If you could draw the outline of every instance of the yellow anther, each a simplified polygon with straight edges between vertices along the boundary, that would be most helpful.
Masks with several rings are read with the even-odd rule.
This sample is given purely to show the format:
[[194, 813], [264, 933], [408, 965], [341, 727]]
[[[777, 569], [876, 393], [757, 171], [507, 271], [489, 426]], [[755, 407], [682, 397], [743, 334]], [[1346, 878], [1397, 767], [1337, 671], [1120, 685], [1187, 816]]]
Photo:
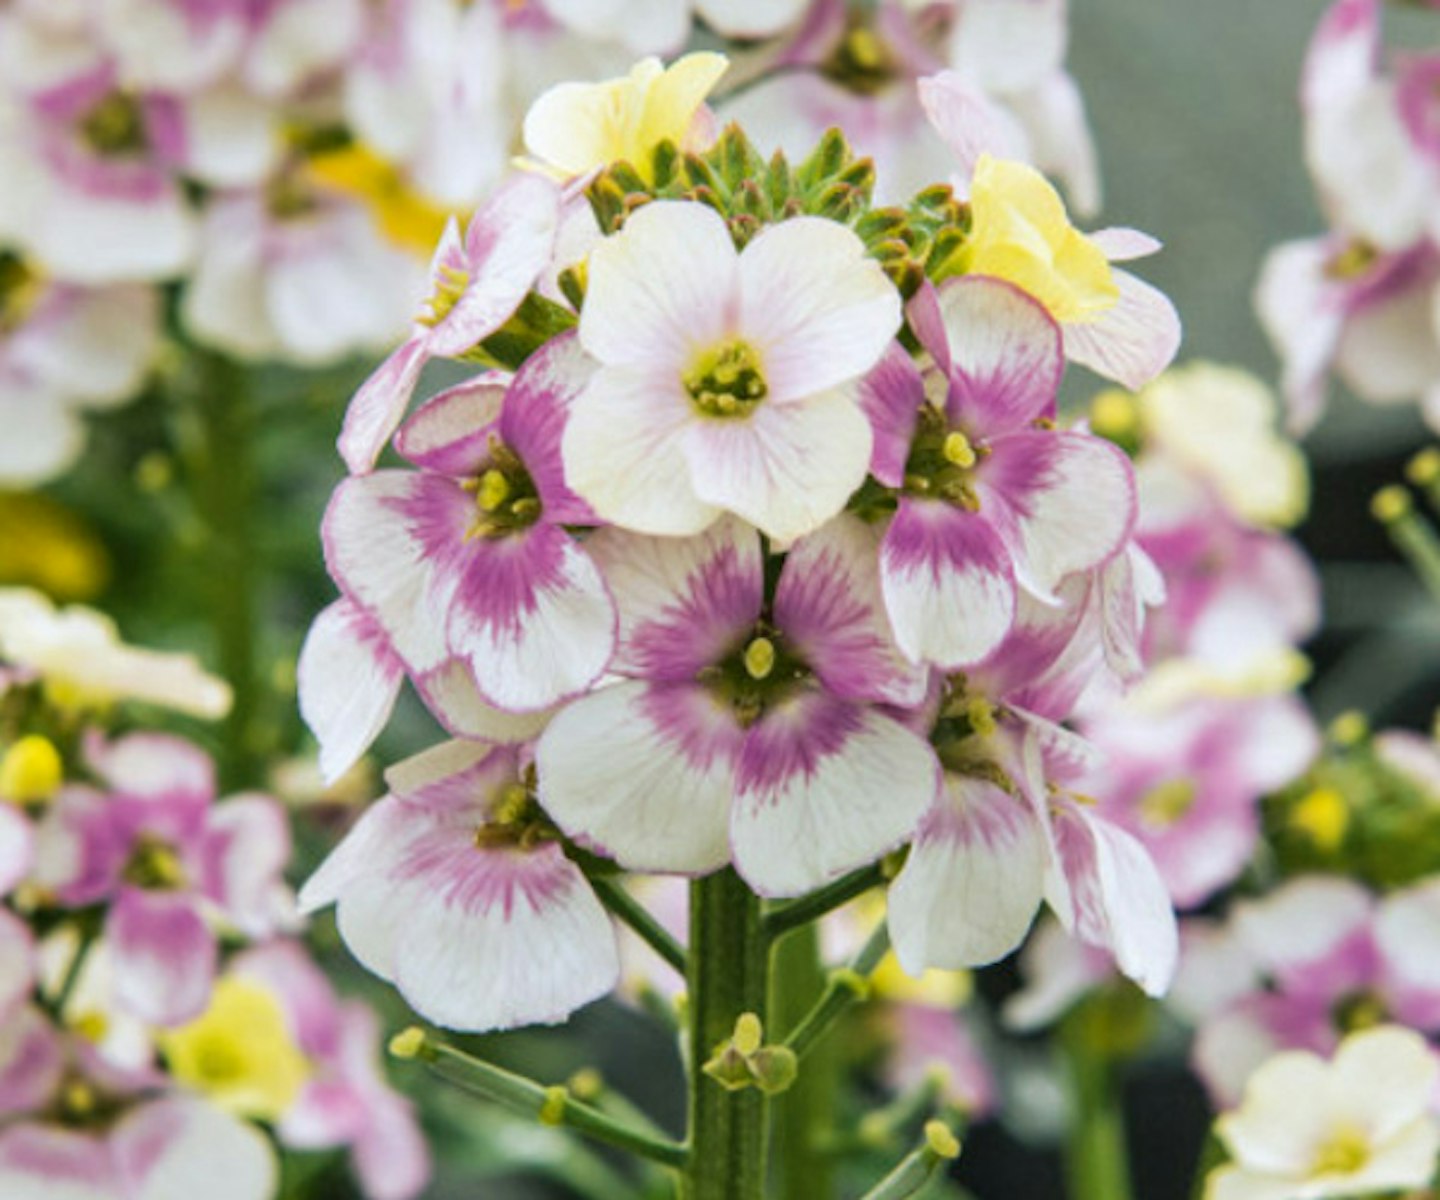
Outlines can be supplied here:
[[62, 1105], [68, 1114], [77, 1118], [82, 1118], [94, 1112], [97, 1104], [97, 1098], [93, 1089], [85, 1081], [73, 1080], [64, 1087], [62, 1094]]
[[93, 1044], [97, 1044], [104, 1039], [109, 1029], [109, 1021], [105, 1014], [97, 1010], [90, 1010], [76, 1016], [68, 1022], [71, 1029], [82, 1038]]
[[36, 803], [50, 799], [63, 782], [63, 762], [53, 743], [43, 736], [33, 734], [22, 737], [11, 746], [0, 760], [0, 798], [18, 803]]
[[1298, 801], [1289, 815], [1289, 825], [1305, 834], [1321, 851], [1332, 852], [1337, 850], [1343, 842], [1350, 823], [1349, 808], [1344, 796], [1335, 788], [1322, 786], [1312, 790]]
[[1356, 239], [1348, 244], [1326, 262], [1323, 269], [1326, 276], [1336, 280], [1348, 280], [1357, 278], [1367, 272], [1377, 262], [1380, 252], [1374, 245], [1362, 239]]
[[1427, 487], [1440, 480], [1440, 448], [1432, 446], [1421, 451], [1411, 458], [1406, 468], [1406, 478], [1416, 486]]
[[1139, 800], [1138, 807], [1142, 820], [1151, 827], [1165, 828], [1184, 817], [1193, 806], [1197, 798], [1197, 789], [1194, 781], [1186, 778], [1177, 778], [1165, 781], [1149, 789]]
[[943, 441], [942, 452], [947, 461], [962, 468], [972, 467], [976, 461], [975, 451], [964, 433], [957, 430], [949, 432]]
[[715, 346], [699, 355], [681, 379], [697, 408], [705, 415], [717, 417], [732, 417], [746, 415], [767, 393], [759, 356], [746, 342], [735, 340]]
[[583, 1101], [593, 1100], [601, 1094], [604, 1089], [604, 1081], [600, 1072], [592, 1067], [585, 1067], [574, 1073], [568, 1081], [567, 1086], [571, 1094]]
[[426, 1046], [427, 1036], [424, 1030], [418, 1026], [411, 1026], [395, 1034], [388, 1043], [389, 1054], [398, 1059], [410, 1060], [419, 1056]]
[[1355, 1173], [1369, 1161], [1370, 1155], [1369, 1141], [1364, 1131], [1353, 1127], [1341, 1127], [1321, 1147], [1314, 1158], [1311, 1169], [1312, 1175], [1347, 1175]]
[[470, 280], [468, 271], [442, 263], [438, 268], [432, 294], [426, 303], [426, 309], [416, 317], [421, 324], [432, 326], [444, 320], [463, 296]]
[[1398, 521], [1410, 513], [1413, 507], [1413, 502], [1409, 492], [1400, 485], [1389, 485], [1376, 492], [1371, 503], [1371, 510], [1374, 517], [1382, 523], [1388, 524]]
[[732, 1040], [735, 1048], [741, 1055], [748, 1056], [755, 1054], [760, 1048], [763, 1042], [763, 1027], [759, 1018], [754, 1012], [744, 1012], [737, 1018]]
[[489, 468], [480, 476], [475, 491], [477, 507], [486, 512], [493, 512], [502, 506], [512, 493], [512, 487], [506, 475], [497, 469]]
[[523, 783], [513, 782], [502, 789], [495, 801], [492, 822], [498, 825], [512, 825], [524, 818], [529, 806], [529, 791]]
[[924, 1134], [927, 1148], [938, 1157], [945, 1160], [954, 1160], [960, 1155], [961, 1145], [952, 1130], [941, 1120], [930, 1120], [924, 1127]]
[[568, 1089], [562, 1085], [555, 1085], [545, 1088], [545, 1099], [537, 1115], [537, 1119], [543, 1124], [557, 1126], [563, 1123], [565, 1110], [569, 1099]]
[[743, 663], [748, 676], [758, 681], [767, 678], [773, 671], [777, 657], [775, 645], [770, 639], [762, 636], [753, 639], [744, 650]]
[[989, 736], [995, 733], [997, 726], [995, 717], [996, 709], [985, 697], [973, 696], [966, 701], [965, 712], [972, 732], [981, 736]]

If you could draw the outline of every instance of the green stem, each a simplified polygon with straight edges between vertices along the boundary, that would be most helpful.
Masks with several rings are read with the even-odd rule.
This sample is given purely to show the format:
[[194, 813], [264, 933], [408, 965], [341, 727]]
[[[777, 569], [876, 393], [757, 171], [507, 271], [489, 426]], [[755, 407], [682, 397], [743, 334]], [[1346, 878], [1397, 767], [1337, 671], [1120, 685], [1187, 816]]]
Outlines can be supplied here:
[[[862, 1200], [903, 1200], [916, 1195], [948, 1165], [958, 1153], [958, 1144], [951, 1146], [944, 1145], [947, 1129], [938, 1121], [927, 1127], [924, 1141], [879, 1182], [862, 1196]], [[1096, 1193], [1086, 1196], [1085, 1200], [1115, 1200], [1108, 1193]]]
[[443, 1042], [424, 1036], [418, 1045], [407, 1046], [403, 1055], [418, 1057], [439, 1075], [458, 1086], [546, 1124], [567, 1126], [590, 1137], [665, 1166], [680, 1168], [688, 1162], [685, 1147], [620, 1121], [570, 1095], [565, 1086], [546, 1087], [526, 1077], [477, 1059]]
[[256, 743], [256, 722], [260, 689], [256, 642], [257, 543], [254, 511], [257, 498], [253, 449], [254, 425], [246, 374], [242, 366], [219, 355], [197, 351], [198, 392], [190, 398], [198, 414], [202, 440], [192, 485], [208, 529], [209, 604], [220, 670], [233, 689], [233, 703], [225, 725], [221, 773], [224, 786], [231, 789], [258, 783], [260, 757]]
[[[813, 1050], [791, 1088], [775, 1098], [775, 1158], [780, 1195], [787, 1200], [823, 1200], [836, 1194], [833, 1157], [825, 1150], [834, 1141], [834, 1106], [841, 1084], [839, 1057], [833, 1045], [822, 1045]], [[818, 926], [810, 922], [782, 939], [775, 946], [771, 995], [771, 1020], [777, 1029], [792, 1029], [798, 1025], [820, 996], [827, 982], [821, 960]]]
[[681, 1194], [687, 1200], [763, 1200], [766, 1176], [767, 1098], [754, 1086], [731, 1092], [702, 1070], [717, 1048], [732, 1038], [738, 1016], [750, 1012], [764, 1022], [767, 996], [768, 951], [760, 932], [760, 901], [731, 868], [691, 883], [690, 904], [690, 967], [688, 977], [690, 1092], [689, 1130], [691, 1155]]
[[1071, 1200], [1129, 1200], [1132, 1194], [1121, 1093], [1113, 1062], [1094, 1041], [1082, 1012], [1078, 1012], [1062, 1026], [1060, 1040], [1067, 1062], [1071, 1107], [1065, 1151], [1065, 1163]]
[[784, 1044], [802, 1059], [829, 1030], [837, 1018], [855, 1002], [864, 998], [868, 990], [868, 979], [889, 949], [888, 929], [883, 920], [847, 968], [831, 972], [820, 998], [786, 1037]]
[[687, 973], [687, 953], [674, 937], [616, 880], [608, 878], [592, 878], [590, 882], [597, 895], [608, 910], [631, 929], [667, 963], [682, 975]]
[[763, 928], [767, 937], [774, 938], [801, 925], [812, 922], [884, 882], [885, 876], [880, 864], [876, 863], [851, 873], [799, 899], [771, 908], [763, 917]]
[[1440, 542], [1430, 524], [1414, 510], [1408, 510], [1387, 524], [1387, 531], [1394, 545], [1401, 551], [1434, 599], [1440, 602]]

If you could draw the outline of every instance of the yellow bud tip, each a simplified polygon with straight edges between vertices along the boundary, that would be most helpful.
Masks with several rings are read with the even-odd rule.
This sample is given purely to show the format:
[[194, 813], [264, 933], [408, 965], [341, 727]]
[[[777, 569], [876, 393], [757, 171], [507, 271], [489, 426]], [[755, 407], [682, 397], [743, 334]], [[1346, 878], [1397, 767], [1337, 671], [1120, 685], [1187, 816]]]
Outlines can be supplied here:
[[563, 1123], [565, 1110], [569, 1099], [568, 1089], [561, 1084], [545, 1088], [545, 1099], [537, 1115], [538, 1120], [545, 1125], [557, 1126]]
[[54, 744], [41, 735], [27, 735], [15, 742], [0, 760], [0, 797], [18, 803], [35, 803], [47, 800], [57, 791], [63, 781], [63, 762]]
[[1389, 524], [1401, 519], [1412, 510], [1413, 504], [1409, 492], [1399, 485], [1390, 485], [1379, 490], [1372, 499], [1371, 510], [1374, 517], [1382, 523]]
[[1440, 480], [1440, 448], [1431, 446], [1417, 453], [1406, 466], [1406, 478], [1416, 486], [1427, 487]]
[[743, 657], [744, 666], [748, 675], [757, 681], [767, 678], [773, 670], [776, 662], [776, 650], [773, 642], [762, 636], [752, 640], [746, 648]]
[[594, 1100], [604, 1089], [604, 1081], [600, 1072], [595, 1068], [587, 1067], [576, 1072], [572, 1075], [567, 1084], [569, 1092], [582, 1101]]
[[948, 462], [963, 468], [969, 468], [975, 464], [976, 458], [974, 450], [965, 434], [959, 431], [950, 431], [944, 440], [942, 451], [943, 455]]
[[426, 1046], [427, 1036], [421, 1027], [411, 1026], [393, 1036], [388, 1045], [389, 1052], [393, 1057], [404, 1060], [410, 1060], [419, 1056]]
[[759, 1050], [763, 1041], [763, 1026], [758, 1016], [752, 1012], [747, 1012], [740, 1015], [737, 1019], [732, 1040], [737, 1051], [747, 1057]]
[[1092, 402], [1090, 417], [1092, 430], [1100, 436], [1113, 439], [1128, 436], [1135, 432], [1138, 422], [1137, 408], [1132, 396], [1118, 389], [1109, 389], [1098, 394]]
[[1355, 746], [1365, 739], [1369, 732], [1369, 724], [1364, 714], [1356, 710], [1349, 710], [1337, 716], [1330, 725], [1328, 732], [1331, 740], [1337, 745], [1344, 747]]
[[930, 1120], [924, 1127], [924, 1134], [927, 1148], [939, 1158], [949, 1160], [957, 1159], [961, 1151], [961, 1144], [949, 1127], [939, 1120]]
[[1350, 823], [1348, 803], [1340, 792], [1332, 787], [1318, 787], [1309, 792], [1296, 804], [1289, 817], [1290, 825], [1307, 836], [1319, 849], [1329, 852], [1337, 850], [1343, 842]]
[[479, 508], [486, 512], [494, 512], [509, 498], [511, 491], [510, 483], [504, 473], [491, 467], [481, 475], [476, 488], [476, 502]]

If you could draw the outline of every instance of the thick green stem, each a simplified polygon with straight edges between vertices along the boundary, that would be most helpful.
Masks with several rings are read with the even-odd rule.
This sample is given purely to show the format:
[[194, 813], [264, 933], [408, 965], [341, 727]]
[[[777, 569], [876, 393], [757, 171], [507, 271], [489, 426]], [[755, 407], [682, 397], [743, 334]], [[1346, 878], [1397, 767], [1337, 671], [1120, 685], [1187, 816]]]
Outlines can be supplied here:
[[233, 704], [225, 724], [221, 776], [227, 789], [258, 783], [259, 761], [256, 730], [260, 685], [256, 645], [258, 568], [254, 508], [257, 500], [253, 451], [254, 429], [245, 371], [238, 364], [214, 354], [199, 353], [197, 394], [191, 397], [199, 416], [202, 441], [191, 484], [207, 526], [206, 569], [210, 611], [220, 671], [233, 688]]
[[768, 947], [760, 932], [760, 901], [730, 868], [691, 884], [688, 1000], [690, 1080], [690, 1158], [681, 1193], [685, 1200], [763, 1200], [766, 1176], [767, 1098], [754, 1086], [731, 1092], [702, 1070], [718, 1048], [732, 1037], [738, 1017], [748, 1012], [766, 1020]]
[[1071, 1106], [1069, 1127], [1065, 1149], [1065, 1162], [1071, 1200], [1129, 1200], [1132, 1194], [1121, 1093], [1113, 1061], [1089, 1034], [1083, 1013], [1076, 1013], [1062, 1028], [1060, 1041], [1067, 1060]]
[[[826, 1200], [836, 1194], [833, 1157], [825, 1150], [834, 1140], [834, 1105], [840, 1090], [840, 1061], [835, 1045], [823, 1042], [810, 1053], [792, 1088], [775, 1098], [775, 1157], [780, 1196], [787, 1200]], [[818, 926], [809, 923], [784, 937], [776, 944], [771, 994], [771, 1020], [776, 1029], [788, 1030], [797, 1026], [821, 995], [827, 981], [821, 960]]]

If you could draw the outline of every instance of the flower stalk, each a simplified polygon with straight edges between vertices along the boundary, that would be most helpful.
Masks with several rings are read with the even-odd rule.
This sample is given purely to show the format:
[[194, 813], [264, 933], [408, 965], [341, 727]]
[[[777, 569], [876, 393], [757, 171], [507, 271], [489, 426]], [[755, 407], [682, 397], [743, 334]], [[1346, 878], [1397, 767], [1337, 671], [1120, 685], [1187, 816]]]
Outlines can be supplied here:
[[691, 884], [690, 911], [691, 946], [688, 978], [690, 1069], [689, 1127], [690, 1155], [681, 1192], [683, 1200], [762, 1200], [767, 1172], [767, 1097], [757, 1086], [729, 1089], [702, 1068], [731, 1040], [742, 1014], [753, 1014], [763, 1023], [766, 1012], [769, 949], [760, 932], [760, 900], [730, 867]]

